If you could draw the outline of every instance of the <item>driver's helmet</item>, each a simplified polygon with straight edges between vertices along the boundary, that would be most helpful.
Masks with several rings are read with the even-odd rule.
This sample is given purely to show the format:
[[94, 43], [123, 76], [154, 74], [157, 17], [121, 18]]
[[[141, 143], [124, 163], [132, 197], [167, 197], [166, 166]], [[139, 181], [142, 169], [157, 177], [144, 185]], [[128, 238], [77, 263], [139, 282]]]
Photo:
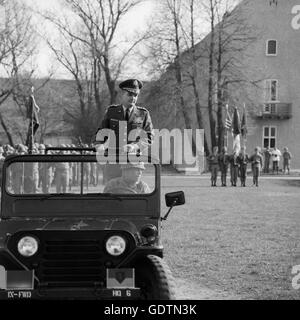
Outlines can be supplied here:
[[121, 166], [122, 170], [124, 170], [132, 168], [137, 168], [143, 170], [145, 170], [144, 162], [137, 162], [135, 163], [130, 163], [122, 164]]

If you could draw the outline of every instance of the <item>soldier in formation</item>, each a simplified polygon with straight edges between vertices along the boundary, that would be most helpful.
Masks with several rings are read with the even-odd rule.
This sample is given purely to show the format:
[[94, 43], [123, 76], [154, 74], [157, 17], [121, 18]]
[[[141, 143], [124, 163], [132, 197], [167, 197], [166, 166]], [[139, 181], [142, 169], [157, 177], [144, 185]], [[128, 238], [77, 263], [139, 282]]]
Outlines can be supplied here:
[[290, 174], [290, 164], [292, 156], [288, 149], [288, 147], [285, 147], [282, 155], [283, 159], [283, 173], [285, 174], [287, 170], [287, 174]]
[[264, 151], [264, 173], [269, 173], [270, 162], [271, 156], [272, 155], [271, 151], [269, 147], [267, 147]]
[[227, 147], [224, 146], [222, 149], [222, 151], [219, 155], [218, 162], [219, 160], [219, 166], [221, 173], [221, 182], [222, 186], [227, 186], [227, 175], [229, 163], [230, 157], [228, 153], [227, 152]]
[[230, 155], [229, 161], [230, 165], [230, 170], [231, 182], [231, 186], [232, 186], [236, 187], [237, 183], [237, 182], [239, 171], [238, 154], [236, 153], [232, 153], [234, 154]]
[[258, 186], [258, 180], [263, 164], [263, 157], [260, 152], [260, 148], [255, 146], [254, 153], [250, 158], [250, 161], [252, 165], [253, 181], [253, 186], [254, 184], [257, 188]]
[[246, 186], [247, 168], [247, 165], [249, 161], [249, 157], [247, 153], [246, 152], [246, 148], [244, 145], [241, 149], [241, 151], [238, 156], [237, 161], [239, 166], [240, 178], [241, 182], [241, 186], [244, 187]]
[[[10, 170], [7, 171], [7, 179], [6, 181], [7, 187], [12, 193], [17, 194], [49, 193], [51, 190], [56, 189], [56, 192], [61, 193], [67, 192], [71, 190], [71, 187], [79, 185], [81, 174], [81, 166], [80, 162], [28, 162], [15, 162], [10, 166]], [[97, 186], [100, 181], [99, 177], [102, 170], [102, 167], [96, 163], [84, 163], [84, 179], [87, 189], [91, 186]], [[19, 144], [14, 147], [8, 145], [0, 146], [0, 171], [2, 167], [5, 157], [15, 154], [20, 155], [28, 153], [28, 147], [22, 144]], [[35, 143], [32, 150], [32, 154], [45, 154], [46, 145]], [[76, 151], [65, 151], [60, 154], [73, 153], [81, 153]], [[60, 145], [60, 147], [75, 147], [75, 145]], [[53, 153], [59, 153], [55, 151], [48, 151], [48, 154]]]
[[216, 187], [216, 184], [219, 167], [218, 146], [215, 146], [212, 153], [208, 158], [211, 174], [211, 185], [212, 187]]

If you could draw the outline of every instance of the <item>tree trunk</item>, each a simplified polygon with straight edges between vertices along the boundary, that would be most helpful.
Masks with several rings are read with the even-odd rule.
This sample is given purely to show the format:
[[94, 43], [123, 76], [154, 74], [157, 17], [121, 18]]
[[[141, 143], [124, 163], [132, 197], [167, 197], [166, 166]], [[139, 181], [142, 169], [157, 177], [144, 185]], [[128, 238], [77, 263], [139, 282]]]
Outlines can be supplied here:
[[116, 81], [113, 79], [112, 79], [110, 70], [109, 65], [108, 53], [105, 53], [103, 57], [103, 66], [102, 66], [104, 70], [106, 81], [110, 95], [110, 104], [115, 104], [116, 102], [117, 95], [116, 86]]
[[94, 67], [93, 77], [94, 75], [93, 82], [93, 86], [95, 101], [96, 108], [98, 112], [99, 119], [102, 119], [103, 117], [104, 112], [103, 111], [103, 107], [100, 96], [100, 86], [99, 88], [101, 77], [101, 67], [98, 62], [98, 60], [96, 57], [94, 60], [94, 64], [93, 69]]
[[[196, 113], [198, 125], [200, 129], [204, 129], [203, 123], [203, 119], [201, 110], [201, 106], [199, 101], [199, 96], [196, 83], [195, 78], [192, 79], [192, 84], [193, 88], [194, 96], [195, 103]], [[209, 150], [206, 136], [204, 133], [204, 152], [207, 154], [209, 154]]]
[[[196, 51], [195, 47], [194, 30], [194, 0], [191, 0], [190, 4], [191, 24], [191, 40], [192, 60], [192, 64], [193, 68], [192, 73], [193, 73], [192, 78], [192, 84], [194, 96], [196, 114], [198, 126], [200, 129], [204, 129], [203, 122], [203, 117], [202, 115], [200, 102], [199, 93], [196, 81], [197, 81], [198, 77], [197, 66]], [[208, 146], [206, 136], [204, 133], [204, 150], [207, 155], [208, 153]]]
[[222, 21], [219, 26], [218, 39], [218, 47], [217, 68], [217, 103], [218, 107], [217, 112], [217, 118], [218, 140], [218, 146], [220, 152], [221, 150], [224, 145], [224, 134], [223, 113], [223, 100], [222, 73], [222, 53], [223, 55], [222, 48]]
[[[187, 111], [183, 95], [183, 87], [182, 72], [182, 68], [180, 60], [181, 54], [180, 46], [179, 33], [179, 23], [177, 15], [175, 2], [174, 1], [173, 14], [173, 19], [175, 31], [175, 40], [177, 57], [175, 61], [175, 73], [177, 85], [179, 91], [180, 99], [180, 105], [184, 120], [186, 129], [192, 129], [192, 125], [191, 120]], [[193, 156], [194, 155], [196, 154], [196, 146], [195, 141], [193, 135], [192, 137], [192, 142], [191, 140]]]
[[210, 1], [211, 9], [211, 36], [210, 40], [209, 57], [209, 72], [208, 93], [208, 107], [210, 126], [211, 144], [211, 148], [212, 148], [217, 145], [216, 144], [216, 137], [215, 132], [216, 122], [213, 113], [213, 94], [214, 96], [213, 86], [214, 80], [213, 82], [214, 72], [214, 54], [215, 46], [214, 41], [215, 41], [214, 10], [212, 0]]

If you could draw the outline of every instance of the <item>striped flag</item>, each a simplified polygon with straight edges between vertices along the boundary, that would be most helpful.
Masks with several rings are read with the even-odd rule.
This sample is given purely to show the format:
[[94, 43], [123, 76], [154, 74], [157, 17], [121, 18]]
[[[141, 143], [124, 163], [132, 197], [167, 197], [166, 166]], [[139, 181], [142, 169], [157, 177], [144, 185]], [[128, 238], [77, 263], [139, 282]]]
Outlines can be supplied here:
[[239, 113], [237, 108], [235, 108], [233, 116], [232, 124], [233, 142], [233, 152], [237, 154], [240, 152], [241, 146], [240, 140], [241, 128]]
[[225, 127], [226, 129], [230, 129], [232, 125], [232, 120], [229, 113], [228, 109], [228, 105], [226, 105], [226, 114], [225, 123]]

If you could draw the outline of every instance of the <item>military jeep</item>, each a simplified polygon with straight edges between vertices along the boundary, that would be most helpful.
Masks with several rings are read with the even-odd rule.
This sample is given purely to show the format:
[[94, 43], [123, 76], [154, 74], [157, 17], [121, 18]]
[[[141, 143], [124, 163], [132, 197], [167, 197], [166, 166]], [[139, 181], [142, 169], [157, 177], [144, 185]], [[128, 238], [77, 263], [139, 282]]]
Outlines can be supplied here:
[[[166, 204], [170, 209], [165, 216], [161, 217], [160, 178], [160, 165], [152, 159], [140, 156], [139, 161], [144, 163], [145, 169], [141, 178], [148, 187], [147, 193], [139, 193], [122, 187], [105, 192], [105, 172], [107, 164], [102, 164], [97, 161], [96, 150], [92, 148], [49, 148], [52, 154], [38, 155], [13, 155], [6, 158], [3, 167], [1, 198], [0, 233], [0, 299], [144, 299], [148, 300], [159, 299], [175, 299], [175, 284], [169, 268], [163, 258], [163, 247], [161, 241], [161, 224], [167, 217], [173, 206], [184, 204], [184, 195], [181, 191], [165, 194]], [[119, 160], [113, 173], [119, 172], [121, 164]]]

